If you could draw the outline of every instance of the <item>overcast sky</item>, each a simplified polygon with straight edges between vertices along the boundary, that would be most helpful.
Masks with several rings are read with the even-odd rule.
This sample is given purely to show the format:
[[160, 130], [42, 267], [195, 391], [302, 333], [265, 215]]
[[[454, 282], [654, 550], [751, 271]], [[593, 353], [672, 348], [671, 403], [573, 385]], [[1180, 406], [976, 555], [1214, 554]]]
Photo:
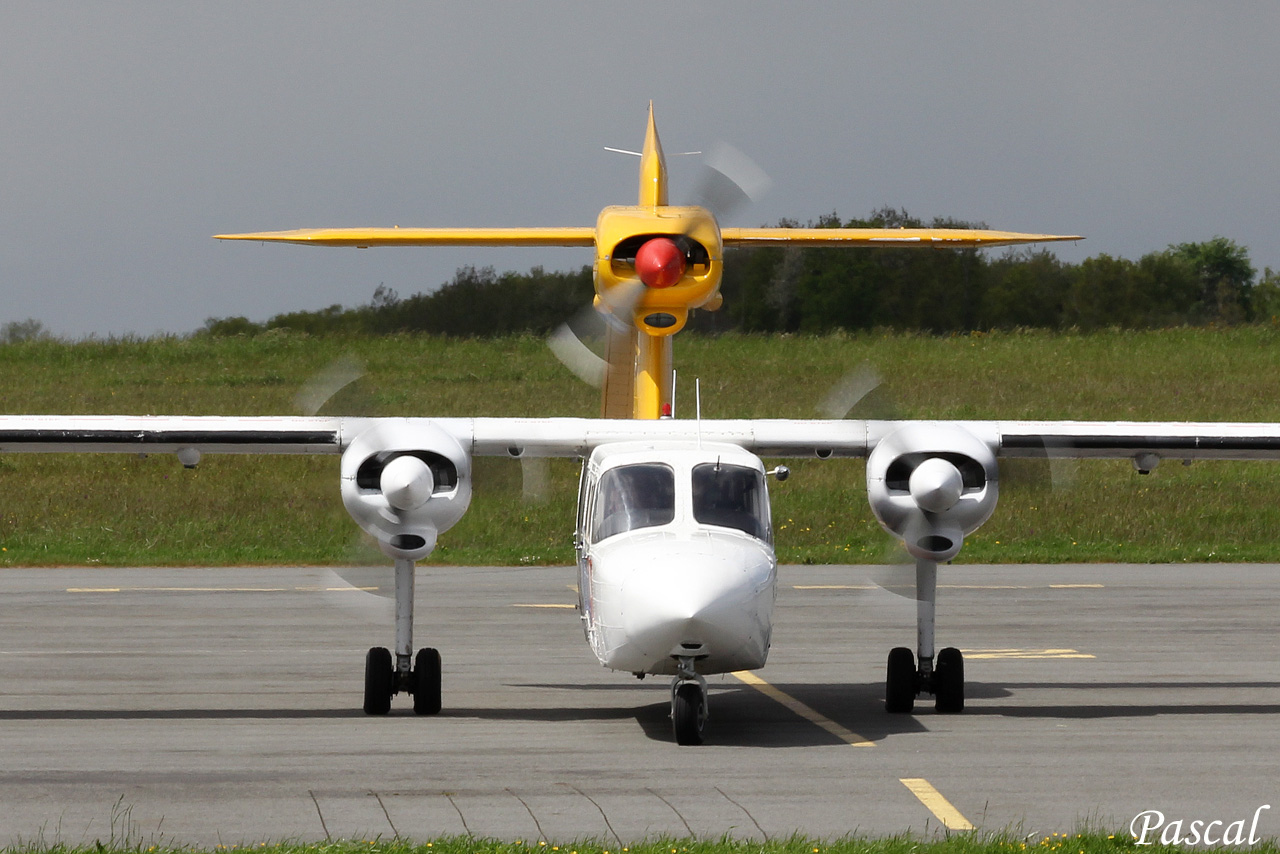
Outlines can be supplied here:
[[[838, 212], [847, 219], [890, 204], [922, 217], [953, 216], [1002, 229], [1084, 234], [1088, 241], [1056, 250], [1071, 262], [1102, 252], [1134, 258], [1172, 243], [1226, 236], [1248, 247], [1255, 266], [1280, 268], [1276, 223], [1280, 204], [1280, 3], [1154, 2], [616, 3], [141, 2], [83, 3], [8, 0], [0, 5], [0, 323], [33, 317], [63, 336], [193, 331], [211, 316], [266, 317], [284, 311], [366, 303], [379, 283], [406, 295], [438, 287], [461, 265], [570, 268], [591, 261], [588, 250], [341, 249], [215, 242], [212, 233], [319, 226], [592, 225], [602, 205], [635, 203], [638, 162], [602, 147], [638, 148], [650, 98], [667, 152], [733, 143], [773, 178], [774, 190], [731, 224], [755, 225]], [[689, 195], [696, 164], [673, 159], [673, 200]]]

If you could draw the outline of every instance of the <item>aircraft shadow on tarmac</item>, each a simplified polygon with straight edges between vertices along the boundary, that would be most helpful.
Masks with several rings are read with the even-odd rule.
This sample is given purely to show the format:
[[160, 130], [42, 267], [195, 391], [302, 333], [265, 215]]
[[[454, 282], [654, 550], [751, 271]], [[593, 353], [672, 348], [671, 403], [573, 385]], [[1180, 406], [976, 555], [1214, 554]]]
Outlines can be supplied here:
[[291, 719], [350, 718], [366, 717], [360, 709], [298, 709], [277, 707], [266, 709], [204, 709], [200, 708], [172, 709], [46, 709], [0, 710], [0, 721], [13, 721], [36, 720], [46, 721], [161, 720], [180, 720]]
[[[740, 746], [784, 748], [826, 746], [843, 743], [839, 737], [802, 718], [755, 689], [742, 684], [728, 681], [711, 683], [707, 735], [707, 746]], [[779, 690], [868, 741], [878, 741], [894, 734], [926, 731], [926, 727], [913, 716], [887, 715], [884, 710], [882, 683], [776, 684]], [[563, 710], [563, 720], [633, 717], [649, 739], [665, 742], [673, 740], [666, 683], [655, 687], [656, 702], [610, 710], [597, 707]], [[579, 692], [585, 689], [636, 692], [635, 684], [597, 685], [530, 683], [517, 687], [558, 689]], [[517, 717], [523, 719], [531, 711], [538, 713], [541, 721], [548, 710], [478, 710], [478, 718]]]
[[[1280, 702], [1198, 701], [1209, 692], [1280, 689], [1280, 681], [1164, 681], [1160, 682], [1066, 682], [968, 683], [965, 716], [1080, 719], [1146, 717], [1162, 715], [1280, 715]], [[842, 740], [750, 687], [729, 681], [712, 683], [707, 745], [791, 748], [839, 744]], [[882, 683], [777, 683], [777, 689], [868, 741], [877, 742], [894, 735], [925, 732], [934, 714], [928, 696], [918, 699], [916, 714], [890, 715], [884, 711]], [[634, 719], [648, 739], [665, 742], [672, 740], [666, 685], [651, 692], [657, 701], [642, 704], [473, 707], [444, 707], [440, 717], [560, 723]], [[366, 718], [359, 708], [277, 708], [197, 709], [42, 709], [0, 710], [0, 721], [214, 720]], [[1016, 698], [1020, 692], [1062, 689], [1085, 692], [1080, 697], [1094, 702], [1037, 703], [1025, 694], [1018, 702], [994, 705], [983, 701]], [[1128, 701], [1114, 703], [1096, 702], [1110, 691], [1170, 691], [1185, 702], [1136, 703]], [[575, 684], [524, 683], [507, 685], [513, 688], [634, 693], [635, 684]], [[409, 708], [395, 708], [391, 716], [413, 716]]]
[[[965, 715], [1003, 716], [1007, 717], [1080, 719], [1142, 717], [1165, 715], [1280, 715], [1280, 702], [1241, 702], [1238, 696], [1228, 700], [1221, 696], [1224, 691], [1280, 689], [1280, 681], [1161, 681], [1156, 682], [1037, 682], [1003, 683], [998, 686], [971, 683], [966, 686], [967, 695], [975, 699], [987, 696], [1017, 697], [1017, 691], [1056, 690], [1066, 689], [1087, 692], [1079, 697], [1093, 702], [1070, 702], [1047, 704], [1026, 701], [1008, 705], [966, 704]], [[1134, 702], [1129, 698], [1113, 703], [1101, 702], [1109, 691], [1135, 691], [1170, 691], [1174, 702]], [[994, 688], [999, 693], [985, 694], [987, 688]], [[1217, 702], [1210, 701], [1213, 696], [1220, 698]]]
[[[1189, 692], [1280, 689], [1280, 682], [1183, 682], [1091, 682], [1069, 683], [1041, 682], [997, 683], [970, 682], [965, 688], [969, 702], [962, 717], [979, 716], [1085, 719], [1217, 714], [1280, 715], [1280, 702], [1194, 702]], [[810, 747], [839, 744], [840, 738], [805, 720], [749, 686], [726, 683], [712, 684], [707, 745], [769, 747]], [[888, 715], [884, 710], [882, 683], [865, 684], [835, 683], [775, 684], [779, 690], [868, 741], [879, 742], [891, 736], [927, 731], [935, 714], [928, 696], [919, 697], [915, 715]], [[671, 741], [671, 728], [665, 694], [661, 701], [630, 708], [542, 710], [562, 712], [561, 717], [537, 719], [615, 719], [633, 716], [648, 738], [658, 741]], [[1189, 702], [1134, 703], [1129, 700], [1113, 703], [1095, 702], [1108, 691], [1169, 690]], [[992, 705], [986, 701], [1015, 699], [1020, 692], [1048, 689], [1082, 690], [1080, 699], [1094, 702], [1037, 703], [1025, 694], [1021, 702]], [[539, 683], [521, 686], [579, 691], [587, 689], [635, 691], [635, 685], [585, 685]], [[475, 710], [478, 717], [527, 717], [527, 710]]]

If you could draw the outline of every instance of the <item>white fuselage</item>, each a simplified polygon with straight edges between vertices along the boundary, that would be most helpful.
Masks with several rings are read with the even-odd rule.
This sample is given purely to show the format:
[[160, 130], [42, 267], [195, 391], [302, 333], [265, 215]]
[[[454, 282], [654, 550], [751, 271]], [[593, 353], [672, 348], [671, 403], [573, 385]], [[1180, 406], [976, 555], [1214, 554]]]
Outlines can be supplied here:
[[577, 532], [581, 608], [586, 638], [604, 666], [633, 673], [675, 674], [682, 659], [701, 674], [760, 668], [768, 656], [777, 576], [763, 466], [758, 457], [731, 445], [648, 442], [600, 446], [584, 464]]

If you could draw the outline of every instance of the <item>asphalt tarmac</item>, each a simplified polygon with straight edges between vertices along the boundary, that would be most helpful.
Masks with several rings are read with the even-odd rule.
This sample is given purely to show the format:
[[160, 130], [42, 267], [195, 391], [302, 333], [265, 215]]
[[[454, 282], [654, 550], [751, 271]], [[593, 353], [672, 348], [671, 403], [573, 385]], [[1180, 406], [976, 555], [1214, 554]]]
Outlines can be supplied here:
[[1258, 836], [1280, 836], [1280, 656], [1277, 651], [1280, 567], [1269, 565], [1115, 566], [944, 566], [940, 573], [938, 642], [965, 650], [969, 705], [961, 716], [939, 716], [923, 701], [912, 716], [888, 716], [883, 709], [884, 662], [890, 646], [914, 646], [914, 602], [867, 582], [878, 571], [861, 567], [783, 567], [771, 659], [754, 684], [732, 675], [712, 677], [707, 744], [678, 748], [669, 733], [667, 681], [602, 670], [583, 642], [569, 568], [424, 568], [418, 576], [417, 642], [441, 648], [444, 665], [444, 711], [437, 717], [415, 717], [403, 696], [384, 719], [360, 713], [364, 652], [392, 641], [391, 600], [356, 588], [390, 583], [390, 572], [342, 572], [312, 568], [0, 570], [0, 842], [237, 844], [260, 841], [431, 837], [454, 833], [517, 839], [630, 841], [660, 835], [765, 837], [947, 832], [968, 826], [1042, 836], [1092, 827], [1123, 830], [1143, 810], [1159, 810], [1170, 821], [1257, 821]]

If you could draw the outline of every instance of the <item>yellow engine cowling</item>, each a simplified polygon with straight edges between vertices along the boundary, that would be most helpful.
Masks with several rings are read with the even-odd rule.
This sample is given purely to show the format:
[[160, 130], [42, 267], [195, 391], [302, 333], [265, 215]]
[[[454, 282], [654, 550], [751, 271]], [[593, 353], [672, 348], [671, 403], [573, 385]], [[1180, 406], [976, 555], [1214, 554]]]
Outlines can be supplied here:
[[[723, 248], [718, 224], [711, 212], [699, 207], [670, 207], [614, 206], [603, 209], [596, 224], [595, 282], [600, 303], [625, 322], [631, 322], [643, 334], [659, 337], [673, 335], [686, 325], [689, 310], [705, 306], [717, 296], [723, 270]], [[654, 288], [643, 286], [635, 270], [635, 255], [647, 241], [659, 237], [670, 238], [685, 250], [686, 268], [678, 283], [668, 287]]]

